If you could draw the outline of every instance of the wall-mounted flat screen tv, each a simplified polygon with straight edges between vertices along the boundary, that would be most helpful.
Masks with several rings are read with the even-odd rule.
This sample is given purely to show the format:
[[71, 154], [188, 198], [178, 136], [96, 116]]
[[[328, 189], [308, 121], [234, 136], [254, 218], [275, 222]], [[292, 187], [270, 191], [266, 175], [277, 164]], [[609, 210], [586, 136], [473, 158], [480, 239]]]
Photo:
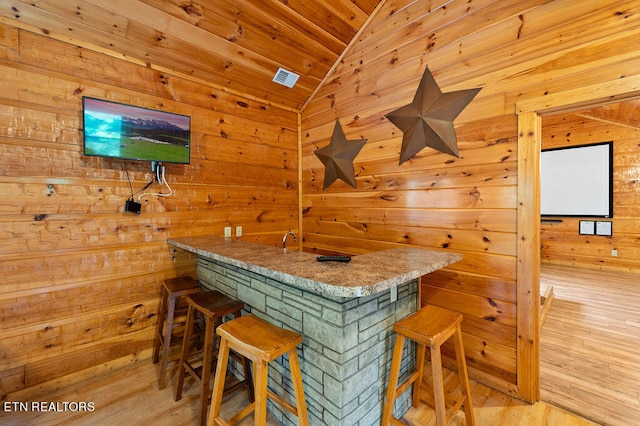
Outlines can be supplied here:
[[186, 164], [190, 162], [190, 117], [188, 116], [87, 97], [83, 97], [83, 123], [84, 155], [117, 158], [132, 160], [144, 160], [161, 162]]
[[546, 150], [541, 151], [541, 166], [540, 207], [542, 216], [567, 216], [590, 217], [613, 217], [613, 142], [604, 142], [593, 144]]

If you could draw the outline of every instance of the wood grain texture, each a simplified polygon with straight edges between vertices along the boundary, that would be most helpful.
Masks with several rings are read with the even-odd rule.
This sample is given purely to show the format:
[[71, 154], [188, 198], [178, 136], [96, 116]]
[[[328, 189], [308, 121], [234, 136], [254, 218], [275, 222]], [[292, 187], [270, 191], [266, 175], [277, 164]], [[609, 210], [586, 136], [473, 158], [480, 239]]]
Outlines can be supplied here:
[[639, 387], [640, 379], [640, 357], [637, 348], [640, 343], [640, 329], [638, 305], [640, 274], [636, 273], [561, 265], [544, 264], [541, 269], [541, 286], [552, 287], [555, 295], [541, 331], [541, 399], [604, 425], [635, 425], [640, 415]]
[[518, 244], [517, 278], [519, 282], [517, 293], [517, 326], [518, 334], [517, 349], [518, 387], [520, 395], [527, 401], [534, 401], [539, 399], [539, 348], [540, 300], [539, 277], [540, 254], [538, 248], [540, 244], [540, 181], [541, 119], [535, 112], [521, 113], [518, 122], [519, 141], [518, 146], [518, 222], [517, 226]]
[[[535, 322], [526, 319], [536, 309], [535, 267], [518, 267], [540, 251], [537, 244], [523, 244], [522, 235], [533, 241], [535, 217], [526, 217], [517, 199], [536, 185], [519, 167], [518, 114], [540, 111], [546, 123], [552, 113], [574, 111], [581, 120], [619, 125], [617, 144], [624, 149], [615, 166], [620, 173], [614, 230], [623, 230], [624, 236], [615, 234], [618, 259], [602, 257], [613, 247], [599, 243], [593, 252], [573, 238], [548, 248], [546, 259], [569, 263], [577, 261], [628, 270], [635, 269], [638, 195], [635, 121], [618, 121], [612, 112], [590, 111], [590, 107], [640, 97], [639, 49], [640, 11], [637, 1], [524, 0], [520, 1], [369, 0], [322, 2], [225, 0], [217, 3], [147, 0], [15, 1], [0, 4], [0, 240], [0, 273], [12, 278], [2, 283], [2, 303], [14, 325], [20, 320], [11, 307], [24, 295], [33, 304], [38, 297], [60, 299], [66, 288], [105, 292], [102, 282], [157, 288], [162, 278], [192, 273], [193, 258], [161, 249], [165, 237], [217, 232], [226, 225], [245, 227], [245, 240], [276, 244], [284, 231], [304, 227], [304, 249], [322, 252], [362, 253], [401, 244], [460, 251], [465, 258], [422, 287], [465, 300], [465, 338], [468, 360], [484, 360], [470, 375], [495, 388], [524, 398], [515, 369], [534, 370]], [[120, 213], [128, 192], [120, 162], [86, 158], [81, 155], [79, 98], [84, 94], [193, 116], [192, 165], [167, 167], [168, 179], [177, 196], [170, 199], [146, 198], [139, 222]], [[444, 92], [482, 86], [482, 91], [455, 121], [461, 159], [425, 150], [399, 168], [397, 161], [402, 136], [383, 114], [410, 102], [426, 64]], [[327, 144], [336, 119], [340, 119], [347, 138], [370, 140], [355, 160], [357, 190], [337, 184], [321, 192], [322, 168], [312, 151]], [[269, 81], [280, 63], [302, 74], [300, 85], [290, 91]], [[521, 327], [482, 318], [491, 300], [523, 320]], [[11, 388], [24, 386], [25, 369], [17, 357], [0, 366], [13, 377]], [[148, 165], [131, 163], [128, 172], [136, 189], [150, 180]], [[140, 305], [149, 313], [155, 300], [139, 294], [132, 305], [114, 300], [113, 309]], [[47, 324], [34, 321], [10, 332], [30, 336]], [[528, 352], [511, 354], [516, 336], [527, 341]], [[70, 301], [68, 313], [93, 316], [97, 312], [83, 312]], [[605, 137], [607, 129], [590, 124], [593, 137]], [[550, 124], [557, 139], [567, 137], [557, 122]], [[96, 364], [113, 357], [96, 348]], [[497, 357], [482, 357], [485, 344]], [[518, 228], [524, 217], [529, 227]]]
[[[362, 1], [338, 0], [330, 2], [221, 0], [214, 3], [149, 0], [115, 0], [107, 4], [96, 0], [23, 2], [19, 0], [1, 5], [0, 16], [5, 20], [10, 20], [18, 26], [84, 47], [182, 76], [191, 81], [205, 81], [237, 94], [250, 94], [268, 104], [280, 105], [295, 110], [302, 106], [373, 11], [379, 2], [370, 0]], [[279, 66], [300, 75], [298, 82], [292, 89], [271, 82]]]
[[[540, 149], [537, 110], [544, 110], [545, 118], [556, 109], [575, 104], [584, 109], [587, 102], [601, 102], [609, 96], [631, 96], [638, 91], [638, 49], [629, 45], [638, 33], [638, 2], [586, 2], [577, 7], [569, 1], [524, 1], [517, 4], [487, 0], [478, 2], [452, 2], [444, 6], [439, 2], [386, 2], [302, 112], [303, 229], [306, 249], [320, 252], [359, 253], [389, 244], [406, 244], [462, 252], [463, 260], [422, 281], [422, 299], [464, 312], [463, 333], [471, 377], [531, 402], [537, 399], [537, 338], [539, 300], [537, 282], [539, 247], [539, 218], [537, 214], [536, 151]], [[443, 92], [481, 87], [481, 91], [455, 121], [460, 159], [426, 149], [398, 167], [401, 134], [383, 115], [410, 102], [427, 64]], [[327, 144], [336, 118], [340, 119], [347, 138], [368, 138], [368, 142], [354, 162], [357, 190], [337, 184], [322, 192], [322, 168], [312, 151]], [[619, 189], [629, 201], [618, 209], [629, 212], [623, 226], [633, 228], [637, 191], [632, 179]], [[636, 253], [629, 245], [635, 234], [620, 240], [631, 257]], [[570, 241], [548, 254], [567, 252]], [[593, 121], [607, 119], [594, 113]], [[493, 322], [492, 310], [501, 312]]]
[[[613, 218], [550, 218], [561, 219], [561, 223], [543, 222], [541, 230], [541, 255], [544, 262], [549, 263], [632, 271], [640, 269], [640, 248], [637, 243], [640, 234], [638, 182], [640, 178], [638, 143], [640, 136], [640, 100], [632, 100], [604, 105], [599, 107], [543, 117], [542, 144], [543, 149], [557, 148], [611, 141], [613, 142], [613, 193], [614, 213]], [[580, 219], [605, 220], [612, 222], [613, 233], [611, 237], [580, 235], [578, 231]], [[617, 256], [611, 256], [611, 250], [617, 250]]]
[[[222, 235], [224, 226], [242, 226], [245, 240], [277, 245], [286, 230], [298, 230], [298, 114], [197, 83], [1, 24], [5, 53], [0, 64], [0, 81], [4, 89], [0, 97], [0, 266], [1, 371], [6, 375], [0, 394], [60, 378], [117, 359], [142, 356], [151, 345], [159, 304], [161, 280], [195, 273], [195, 257], [167, 247], [166, 238], [200, 234]], [[123, 213], [124, 202], [152, 178], [149, 163], [117, 160], [83, 156], [81, 96], [85, 95], [192, 116], [191, 163], [187, 165], [166, 164], [166, 178], [174, 193], [171, 197], [141, 196], [142, 214]], [[66, 3], [42, 2], [40, 6], [65, 8]], [[150, 190], [167, 194], [168, 189], [154, 183]]]
[[[65, 425], [128, 424], [152, 424], [161, 426], [192, 425], [198, 420], [199, 387], [194, 385], [186, 388], [183, 398], [178, 403], [174, 400], [178, 366], [169, 365], [168, 386], [159, 392], [157, 385], [159, 367], [148, 360], [114, 363], [101, 368], [88, 369], [91, 374], [70, 376], [63, 382], [47, 382], [38, 389], [32, 388], [8, 394], [9, 401], [45, 401], [49, 402], [76, 401], [94, 402], [95, 411], [82, 413], [64, 412], [10, 412], [0, 411], [0, 422], [7, 426], [31, 424]], [[474, 381], [470, 381], [472, 399], [476, 424], [481, 425], [526, 426], [554, 425], [577, 426], [595, 426], [596, 424], [577, 414], [573, 414], [541, 400], [532, 406]], [[418, 407], [411, 407], [402, 419], [403, 423], [412, 426], [435, 426], [436, 422], [433, 400], [430, 362], [426, 361], [422, 388], [422, 404]], [[222, 418], [228, 418], [248, 403], [246, 392], [242, 390], [222, 402]], [[458, 394], [458, 382], [456, 373], [449, 369], [444, 369], [443, 374], [447, 408]], [[452, 420], [452, 425], [464, 425], [464, 411], [459, 411]], [[281, 424], [268, 412], [267, 426], [276, 426]], [[252, 414], [238, 424], [242, 426], [252, 425], [254, 420]]]

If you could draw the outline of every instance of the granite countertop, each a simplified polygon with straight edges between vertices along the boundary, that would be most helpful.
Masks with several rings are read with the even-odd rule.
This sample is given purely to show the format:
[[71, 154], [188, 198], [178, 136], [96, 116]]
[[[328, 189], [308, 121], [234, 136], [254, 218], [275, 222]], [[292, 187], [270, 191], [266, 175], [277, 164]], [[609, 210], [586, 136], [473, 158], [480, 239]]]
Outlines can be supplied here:
[[225, 263], [260, 274], [281, 282], [327, 295], [342, 297], [358, 297], [372, 295], [388, 289], [444, 267], [460, 260], [462, 255], [454, 253], [406, 247], [391, 249], [354, 256], [349, 263], [333, 262], [316, 262], [316, 254], [291, 250], [233, 239], [227, 239], [216, 236], [196, 236], [168, 239], [168, 244], [196, 254], [201, 257]]

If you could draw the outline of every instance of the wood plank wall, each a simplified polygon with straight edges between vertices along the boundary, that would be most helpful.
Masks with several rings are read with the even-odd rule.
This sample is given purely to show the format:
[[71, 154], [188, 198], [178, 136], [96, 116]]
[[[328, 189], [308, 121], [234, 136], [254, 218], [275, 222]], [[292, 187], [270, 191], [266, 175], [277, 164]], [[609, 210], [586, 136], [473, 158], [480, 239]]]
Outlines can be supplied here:
[[[528, 0], [510, 3], [496, 0], [466, 1], [387, 1], [302, 113], [302, 193], [304, 248], [311, 251], [354, 254], [406, 244], [463, 253], [464, 259], [448, 268], [422, 278], [422, 300], [464, 313], [463, 330], [471, 376], [486, 384], [529, 400], [536, 400], [535, 343], [519, 346], [518, 341], [536, 338], [534, 331], [518, 330], [517, 305], [517, 295], [530, 292], [535, 271], [531, 270], [527, 280], [517, 282], [517, 128], [516, 103], [550, 96], [546, 109], [572, 101], [560, 92], [573, 90], [581, 101], [599, 98], [604, 94], [580, 92], [582, 87], [596, 87], [601, 82], [638, 82], [640, 53], [636, 41], [640, 33], [640, 4], [636, 1], [614, 1]], [[405, 164], [397, 165], [402, 135], [383, 115], [410, 102], [426, 65], [444, 92], [480, 87], [484, 88], [456, 120], [460, 159], [427, 148]], [[322, 191], [324, 168], [312, 151], [328, 145], [335, 120], [339, 118], [348, 139], [369, 139], [354, 162], [357, 190], [339, 181]], [[528, 347], [529, 353], [518, 353], [518, 348]], [[520, 370], [530, 377], [516, 377]]]
[[[202, 234], [223, 235], [223, 226], [243, 226], [243, 239], [277, 245], [287, 229], [298, 230], [298, 114], [154, 70], [6, 25], [0, 25], [0, 228], [0, 396], [117, 359], [138, 359], [150, 356], [162, 279], [195, 273], [195, 258], [168, 249], [166, 238]], [[165, 164], [167, 179], [175, 194], [169, 197], [146, 196], [142, 200], [142, 215], [122, 212], [130, 192], [123, 161], [83, 156], [81, 126], [81, 98], [85, 95], [192, 116], [191, 164], [182, 165]], [[134, 192], [143, 187], [151, 178], [150, 162], [130, 161], [126, 163]], [[151, 189], [168, 192], [155, 183]]]
[[[593, 218], [589, 220], [606, 220], [612, 222], [612, 236], [580, 235], [578, 229], [580, 218], [558, 218], [562, 223], [541, 222], [541, 258], [543, 262], [555, 264], [566, 264], [604, 269], [629, 270], [640, 270], [640, 175], [640, 129], [604, 120], [598, 120], [586, 117], [578, 112], [570, 113], [543, 118], [543, 133], [542, 145], [543, 149], [556, 148], [602, 142], [613, 141], [614, 151], [613, 165], [614, 189], [614, 215], [612, 219]], [[617, 250], [617, 256], [611, 256], [611, 250]]]

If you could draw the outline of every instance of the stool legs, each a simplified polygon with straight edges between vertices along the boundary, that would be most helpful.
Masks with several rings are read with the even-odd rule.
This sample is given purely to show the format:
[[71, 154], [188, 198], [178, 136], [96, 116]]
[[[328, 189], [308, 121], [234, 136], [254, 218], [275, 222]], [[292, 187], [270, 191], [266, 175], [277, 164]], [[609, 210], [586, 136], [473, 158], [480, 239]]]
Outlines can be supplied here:
[[[220, 337], [220, 349], [216, 368], [220, 373], [215, 375], [208, 426], [234, 426], [252, 412], [254, 412], [254, 426], [265, 426], [267, 417], [267, 398], [292, 414], [297, 416], [301, 426], [308, 426], [309, 422], [299, 361], [296, 347], [302, 342], [302, 336], [297, 333], [277, 327], [253, 315], [249, 315], [224, 323], [218, 327], [217, 333]], [[230, 419], [225, 420], [220, 417], [222, 401], [224, 390], [224, 377], [222, 373], [227, 367], [230, 351], [253, 361], [255, 386], [254, 392], [255, 400], [238, 412]], [[288, 355], [291, 377], [295, 400], [295, 406], [282, 396], [268, 390], [268, 377], [269, 363], [286, 354]]]
[[161, 342], [161, 337], [163, 332], [163, 328], [166, 317], [167, 303], [167, 293], [165, 288], [163, 286], [162, 291], [161, 304], [159, 312], [154, 341], [153, 360], [153, 364], [158, 363], [159, 359], [159, 350]]
[[[176, 298], [170, 297], [166, 289], [163, 288], [163, 293], [160, 310], [160, 314], [158, 319], [156, 335], [154, 341], [154, 345], [153, 364], [159, 361], [160, 344], [162, 341], [162, 354], [160, 358], [161, 365], [160, 368], [160, 376], [158, 385], [159, 389], [163, 389], [166, 385], [166, 372], [168, 361], [171, 338], [171, 334], [173, 331], [173, 321], [175, 312]], [[166, 319], [166, 326], [163, 334], [163, 326]]]
[[185, 374], [185, 370], [184, 363], [188, 355], [189, 351], [189, 347], [191, 340], [192, 331], [194, 326], [194, 310], [191, 304], [188, 308], [187, 318], [182, 346], [181, 355], [179, 362], [179, 367], [178, 382], [176, 396], [176, 401], [180, 400], [182, 396], [183, 387]]
[[[215, 346], [216, 336], [215, 329], [222, 321], [222, 317], [212, 317], [205, 314], [205, 338], [202, 363], [200, 375], [197, 374], [196, 369], [189, 361], [190, 351], [190, 344], [194, 326], [196, 310], [190, 302], [188, 310], [186, 328], [183, 343], [178, 376], [178, 382], [176, 394], [176, 401], [180, 400], [182, 396], [185, 376], [188, 371], [200, 385], [201, 389], [200, 398], [199, 417], [201, 426], [206, 425], [207, 415], [207, 411], [209, 407], [210, 389], [209, 385], [212, 372], [211, 368], [213, 361], [213, 357], [217, 351], [218, 357], [218, 365], [220, 361], [220, 348], [215, 352]], [[250, 383], [252, 379], [249, 361], [244, 357], [243, 363], [245, 378], [245, 382], [247, 386], [249, 400], [253, 402], [254, 394], [253, 388]], [[226, 364], [228, 361], [228, 354], [227, 352], [224, 369], [217, 367], [214, 374], [221, 376], [222, 388], [223, 394], [226, 374]], [[234, 318], [241, 318], [241, 311], [237, 311], [233, 313]], [[243, 382], [240, 382], [228, 390], [231, 391]], [[217, 379], [214, 383], [218, 383]]]
[[[295, 407], [280, 397], [267, 390], [268, 380], [268, 360], [260, 359], [254, 362], [254, 401], [227, 421], [222, 424], [220, 416], [224, 387], [224, 380], [220, 377], [215, 377], [212, 395], [211, 408], [208, 422], [208, 426], [227, 425], [233, 425], [254, 411], [254, 426], [265, 426], [267, 417], [267, 397], [276, 401], [291, 412], [296, 412], [301, 426], [308, 426], [309, 422], [300, 367], [296, 348], [288, 352], [296, 403]], [[220, 351], [217, 364], [216, 371], [226, 371], [229, 355], [229, 347], [227, 339], [222, 338], [220, 345]]]
[[444, 386], [442, 374], [442, 365], [440, 348], [431, 348], [431, 358], [433, 381], [435, 410], [436, 414], [436, 425], [446, 425], [446, 411], [444, 395]]
[[465, 358], [461, 327], [458, 323], [456, 335], [454, 335], [456, 356], [458, 371], [462, 392], [466, 398], [463, 403], [467, 425], [474, 426], [475, 424], [475, 420], [472, 406], [470, 386], [468, 380], [468, 373]]
[[[220, 423], [215, 421], [220, 415], [221, 406], [224, 388], [224, 380], [220, 380], [214, 379], [214, 385], [212, 393], [212, 398], [208, 426], [214, 426]], [[217, 362], [216, 371], [221, 372], [226, 371], [227, 367], [229, 354], [228, 343], [226, 339], [221, 339], [218, 358]], [[254, 384], [257, 384], [259, 380], [257, 371], [255, 371]], [[259, 398], [258, 393], [254, 397]]]
[[387, 426], [391, 423], [394, 404], [397, 397], [397, 392], [400, 368], [405, 339], [404, 335], [397, 334], [396, 339], [390, 372], [385, 404], [381, 424], [383, 426]]
[[260, 360], [255, 363], [255, 374], [256, 378], [255, 385], [255, 392], [256, 396], [254, 417], [255, 416], [254, 424], [262, 426], [266, 424], [267, 389], [268, 377], [268, 366], [267, 362], [263, 360]]
[[182, 323], [174, 318], [177, 311], [182, 311], [178, 305], [178, 301], [192, 294], [200, 292], [200, 287], [195, 279], [188, 277], [179, 277], [165, 280], [163, 282], [161, 294], [161, 305], [158, 314], [158, 318], [154, 340], [152, 360], [154, 364], [160, 362], [160, 376], [158, 382], [159, 389], [163, 389], [166, 385], [166, 380], [167, 366], [169, 362], [169, 355], [173, 338], [180, 338], [181, 336], [174, 335], [174, 328]]
[[[403, 383], [398, 386], [400, 367], [404, 346], [407, 339], [403, 334], [396, 334], [396, 338], [391, 366], [388, 386], [381, 424], [383, 426], [404, 424], [392, 416], [396, 398], [413, 384], [412, 405], [417, 408], [420, 404], [421, 385], [423, 374], [426, 349], [426, 344], [417, 341], [416, 369]], [[475, 426], [475, 421], [472, 408], [470, 387], [468, 380], [461, 329], [458, 323], [453, 333], [458, 371], [462, 396], [456, 403], [453, 409], [452, 416], [463, 404], [465, 413], [466, 425]], [[434, 344], [430, 349], [436, 419], [436, 424], [440, 426], [446, 425], [450, 419], [447, 416], [445, 401], [444, 384], [442, 372], [441, 344]]]
[[[201, 426], [205, 426], [209, 397], [209, 386], [211, 371], [211, 366], [214, 346], [215, 334], [215, 330], [214, 332], [215, 325], [214, 321], [207, 319], [203, 357], [201, 375], [200, 411], [199, 417]], [[210, 326], [213, 330], [209, 330]]]
[[292, 380], [294, 388], [297, 412], [297, 415], [301, 426], [308, 425], [308, 414], [304, 394], [303, 385], [297, 350], [294, 348], [289, 354], [290, 369], [292, 376]]
[[416, 363], [416, 370], [417, 378], [413, 385], [413, 390], [412, 407], [419, 407], [421, 400], [421, 392], [422, 380], [424, 369], [426, 347], [425, 345], [417, 344]]

